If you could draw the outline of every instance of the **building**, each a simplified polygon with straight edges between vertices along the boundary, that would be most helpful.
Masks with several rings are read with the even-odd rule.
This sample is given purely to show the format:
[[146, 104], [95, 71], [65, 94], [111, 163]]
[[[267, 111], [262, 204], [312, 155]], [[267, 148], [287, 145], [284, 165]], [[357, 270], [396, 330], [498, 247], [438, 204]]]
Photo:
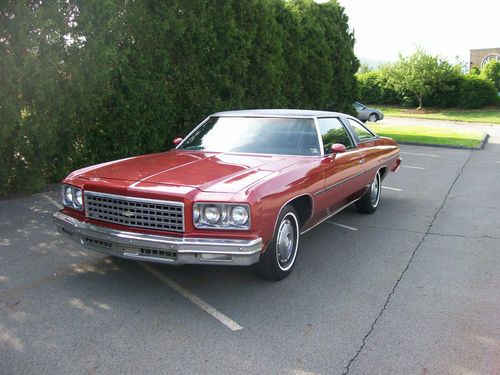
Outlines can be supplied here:
[[489, 61], [492, 60], [500, 61], [500, 48], [489, 48], [485, 49], [470, 49], [470, 67], [476, 67], [480, 69]]

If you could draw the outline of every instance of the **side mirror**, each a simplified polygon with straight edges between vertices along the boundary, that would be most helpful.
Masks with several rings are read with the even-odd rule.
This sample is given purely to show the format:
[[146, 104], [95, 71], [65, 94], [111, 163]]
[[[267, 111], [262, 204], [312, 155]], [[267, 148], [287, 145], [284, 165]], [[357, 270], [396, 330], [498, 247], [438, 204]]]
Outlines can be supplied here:
[[331, 145], [331, 150], [332, 154], [341, 153], [345, 152], [346, 150], [346, 146], [342, 144], [338, 143], [335, 143]]
[[180, 143], [182, 142], [183, 138], [178, 137], [173, 140], [173, 144], [176, 146]]

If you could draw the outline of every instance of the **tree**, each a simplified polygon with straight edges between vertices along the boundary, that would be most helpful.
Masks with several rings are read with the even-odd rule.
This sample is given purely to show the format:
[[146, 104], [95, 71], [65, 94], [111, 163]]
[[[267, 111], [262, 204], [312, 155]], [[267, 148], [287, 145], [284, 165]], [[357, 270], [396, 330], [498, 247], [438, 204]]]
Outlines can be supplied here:
[[387, 77], [388, 84], [404, 97], [411, 95], [417, 99], [418, 103], [418, 109], [422, 108], [425, 99], [434, 93], [437, 89], [445, 91], [453, 90], [454, 86], [450, 83], [460, 74], [460, 67], [451, 65], [440, 57], [430, 55], [421, 49], [417, 49], [415, 53], [409, 56], [399, 56], [399, 61], [393, 64], [389, 64], [383, 68], [384, 73]]
[[500, 91], [500, 61], [491, 60], [486, 64], [483, 67], [480, 74], [480, 77], [484, 79], [490, 80], [494, 85], [497, 91]]
[[192, 126], [211, 113], [227, 109], [267, 107], [331, 109], [349, 111], [355, 98], [357, 83], [354, 75], [360, 65], [353, 52], [354, 41], [344, 9], [334, 0], [319, 4], [312, 0], [200, 0], [140, 1], [118, 0], [8, 0], [0, 2], [0, 196], [38, 190], [46, 183], [58, 181], [72, 169], [99, 162], [144, 153], [162, 151], [171, 147], [170, 139], [187, 133]]

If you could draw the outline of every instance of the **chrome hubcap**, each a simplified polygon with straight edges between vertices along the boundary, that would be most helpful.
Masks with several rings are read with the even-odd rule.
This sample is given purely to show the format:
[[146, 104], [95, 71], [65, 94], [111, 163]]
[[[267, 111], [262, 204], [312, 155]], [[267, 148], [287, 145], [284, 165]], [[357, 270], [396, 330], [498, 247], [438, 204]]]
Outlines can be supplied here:
[[372, 115], [369, 116], [369, 121], [372, 122], [376, 122], [377, 118], [377, 116], [372, 114]]
[[295, 236], [293, 224], [289, 219], [286, 219], [281, 222], [278, 232], [276, 245], [277, 249], [278, 260], [281, 266], [285, 266], [289, 263], [292, 258], [295, 246]]
[[370, 200], [373, 207], [377, 206], [379, 200], [380, 192], [379, 174], [377, 173], [374, 180], [371, 185], [371, 198]]

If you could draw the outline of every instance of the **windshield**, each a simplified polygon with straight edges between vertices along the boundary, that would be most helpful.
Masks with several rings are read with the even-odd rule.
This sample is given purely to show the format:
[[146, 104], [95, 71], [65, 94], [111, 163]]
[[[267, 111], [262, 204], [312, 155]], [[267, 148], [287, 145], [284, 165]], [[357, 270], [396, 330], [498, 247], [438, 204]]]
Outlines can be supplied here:
[[178, 149], [183, 150], [199, 150], [221, 152], [232, 152], [315, 156], [320, 155], [319, 143], [313, 119], [301, 118], [271, 118], [249, 117], [211, 117], [208, 121], [198, 128], [191, 136], [186, 139]]

